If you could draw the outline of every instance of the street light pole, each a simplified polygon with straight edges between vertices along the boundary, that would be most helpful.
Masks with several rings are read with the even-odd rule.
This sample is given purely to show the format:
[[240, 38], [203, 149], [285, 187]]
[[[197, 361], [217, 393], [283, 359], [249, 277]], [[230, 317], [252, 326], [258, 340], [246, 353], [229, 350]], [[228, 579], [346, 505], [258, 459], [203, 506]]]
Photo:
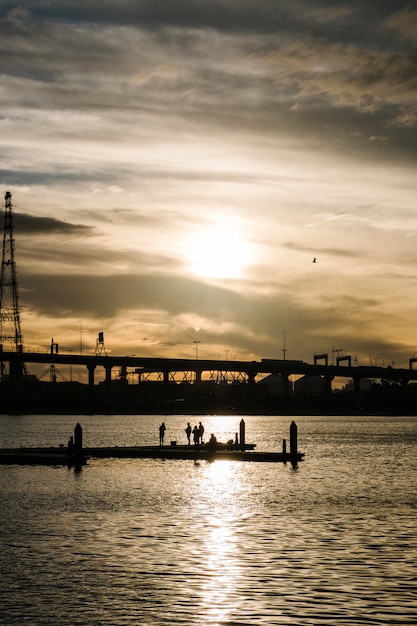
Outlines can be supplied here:
[[196, 357], [195, 355], [196, 360], [198, 360], [198, 344], [202, 343], [201, 342], [200, 340], [196, 340], [194, 341], [195, 347], [195, 353]]
[[[72, 361], [70, 361], [70, 382], [72, 382]], [[72, 349], [68, 349], [69, 354], [70, 352], [70, 357], [73, 351]]]

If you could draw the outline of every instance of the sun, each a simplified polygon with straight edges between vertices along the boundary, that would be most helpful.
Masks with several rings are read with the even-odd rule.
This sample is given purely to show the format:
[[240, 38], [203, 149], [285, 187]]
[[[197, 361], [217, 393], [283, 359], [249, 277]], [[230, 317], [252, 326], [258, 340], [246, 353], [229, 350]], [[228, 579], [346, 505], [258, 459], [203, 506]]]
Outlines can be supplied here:
[[218, 279], [241, 279], [253, 259], [252, 244], [243, 238], [232, 225], [216, 224], [195, 232], [190, 237], [186, 246], [186, 255], [188, 264], [192, 273], [200, 277]]

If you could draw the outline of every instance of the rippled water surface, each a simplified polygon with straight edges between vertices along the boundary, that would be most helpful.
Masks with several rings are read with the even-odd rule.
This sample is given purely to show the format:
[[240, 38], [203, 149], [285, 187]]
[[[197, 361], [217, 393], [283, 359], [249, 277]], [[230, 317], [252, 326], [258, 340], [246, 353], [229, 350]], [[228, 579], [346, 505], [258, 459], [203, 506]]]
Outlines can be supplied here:
[[[296, 470], [289, 465], [263, 463], [168, 461], [144, 459], [92, 459], [80, 473], [61, 467], [0, 466], [1, 534], [0, 625], [150, 625], [175, 624], [196, 625], [313, 624], [374, 625], [417, 624], [417, 418], [298, 417], [299, 448], [307, 455]], [[28, 416], [16, 417], [0, 416], [0, 447], [27, 445], [44, 446], [66, 443], [77, 421], [82, 422], [85, 446], [157, 444], [159, 422], [166, 421], [168, 438], [185, 444], [184, 425], [202, 419], [179, 416]], [[283, 437], [289, 438], [290, 417], [245, 417], [247, 441], [255, 442], [259, 450], [280, 450]], [[204, 417], [206, 433], [215, 432], [220, 440], [231, 439], [239, 428], [240, 417]]]

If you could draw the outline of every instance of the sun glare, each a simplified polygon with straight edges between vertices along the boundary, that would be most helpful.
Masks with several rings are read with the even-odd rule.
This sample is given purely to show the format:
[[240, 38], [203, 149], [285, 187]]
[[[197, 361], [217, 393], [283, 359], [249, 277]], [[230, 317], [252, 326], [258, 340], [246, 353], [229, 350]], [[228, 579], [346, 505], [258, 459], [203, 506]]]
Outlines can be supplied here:
[[233, 227], [218, 224], [197, 232], [192, 235], [188, 244], [186, 252], [188, 263], [192, 272], [200, 277], [221, 279], [225, 278], [237, 279], [242, 278], [253, 257], [252, 245], [238, 234]]

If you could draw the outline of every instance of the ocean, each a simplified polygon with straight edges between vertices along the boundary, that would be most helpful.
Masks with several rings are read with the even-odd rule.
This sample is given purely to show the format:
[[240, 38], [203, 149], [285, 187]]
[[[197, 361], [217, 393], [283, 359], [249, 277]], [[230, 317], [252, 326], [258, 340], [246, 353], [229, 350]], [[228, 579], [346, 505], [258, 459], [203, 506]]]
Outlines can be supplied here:
[[[1, 534], [0, 625], [60, 626], [206, 625], [215, 626], [270, 625], [375, 625], [417, 624], [417, 417], [387, 417], [297, 416], [299, 450], [305, 453], [305, 460], [294, 469], [291, 464], [133, 459], [91, 459], [81, 471], [60, 467], [0, 465]], [[166, 423], [166, 442], [186, 443], [185, 424], [203, 422], [207, 440], [212, 432], [223, 442], [236, 436], [242, 416], [105, 416], [1, 415], [0, 420], [0, 447], [65, 445], [77, 422], [81, 422], [85, 446], [157, 445], [159, 423]], [[245, 416], [246, 441], [257, 444], [256, 450], [281, 451], [283, 438], [289, 440], [290, 416]]]

